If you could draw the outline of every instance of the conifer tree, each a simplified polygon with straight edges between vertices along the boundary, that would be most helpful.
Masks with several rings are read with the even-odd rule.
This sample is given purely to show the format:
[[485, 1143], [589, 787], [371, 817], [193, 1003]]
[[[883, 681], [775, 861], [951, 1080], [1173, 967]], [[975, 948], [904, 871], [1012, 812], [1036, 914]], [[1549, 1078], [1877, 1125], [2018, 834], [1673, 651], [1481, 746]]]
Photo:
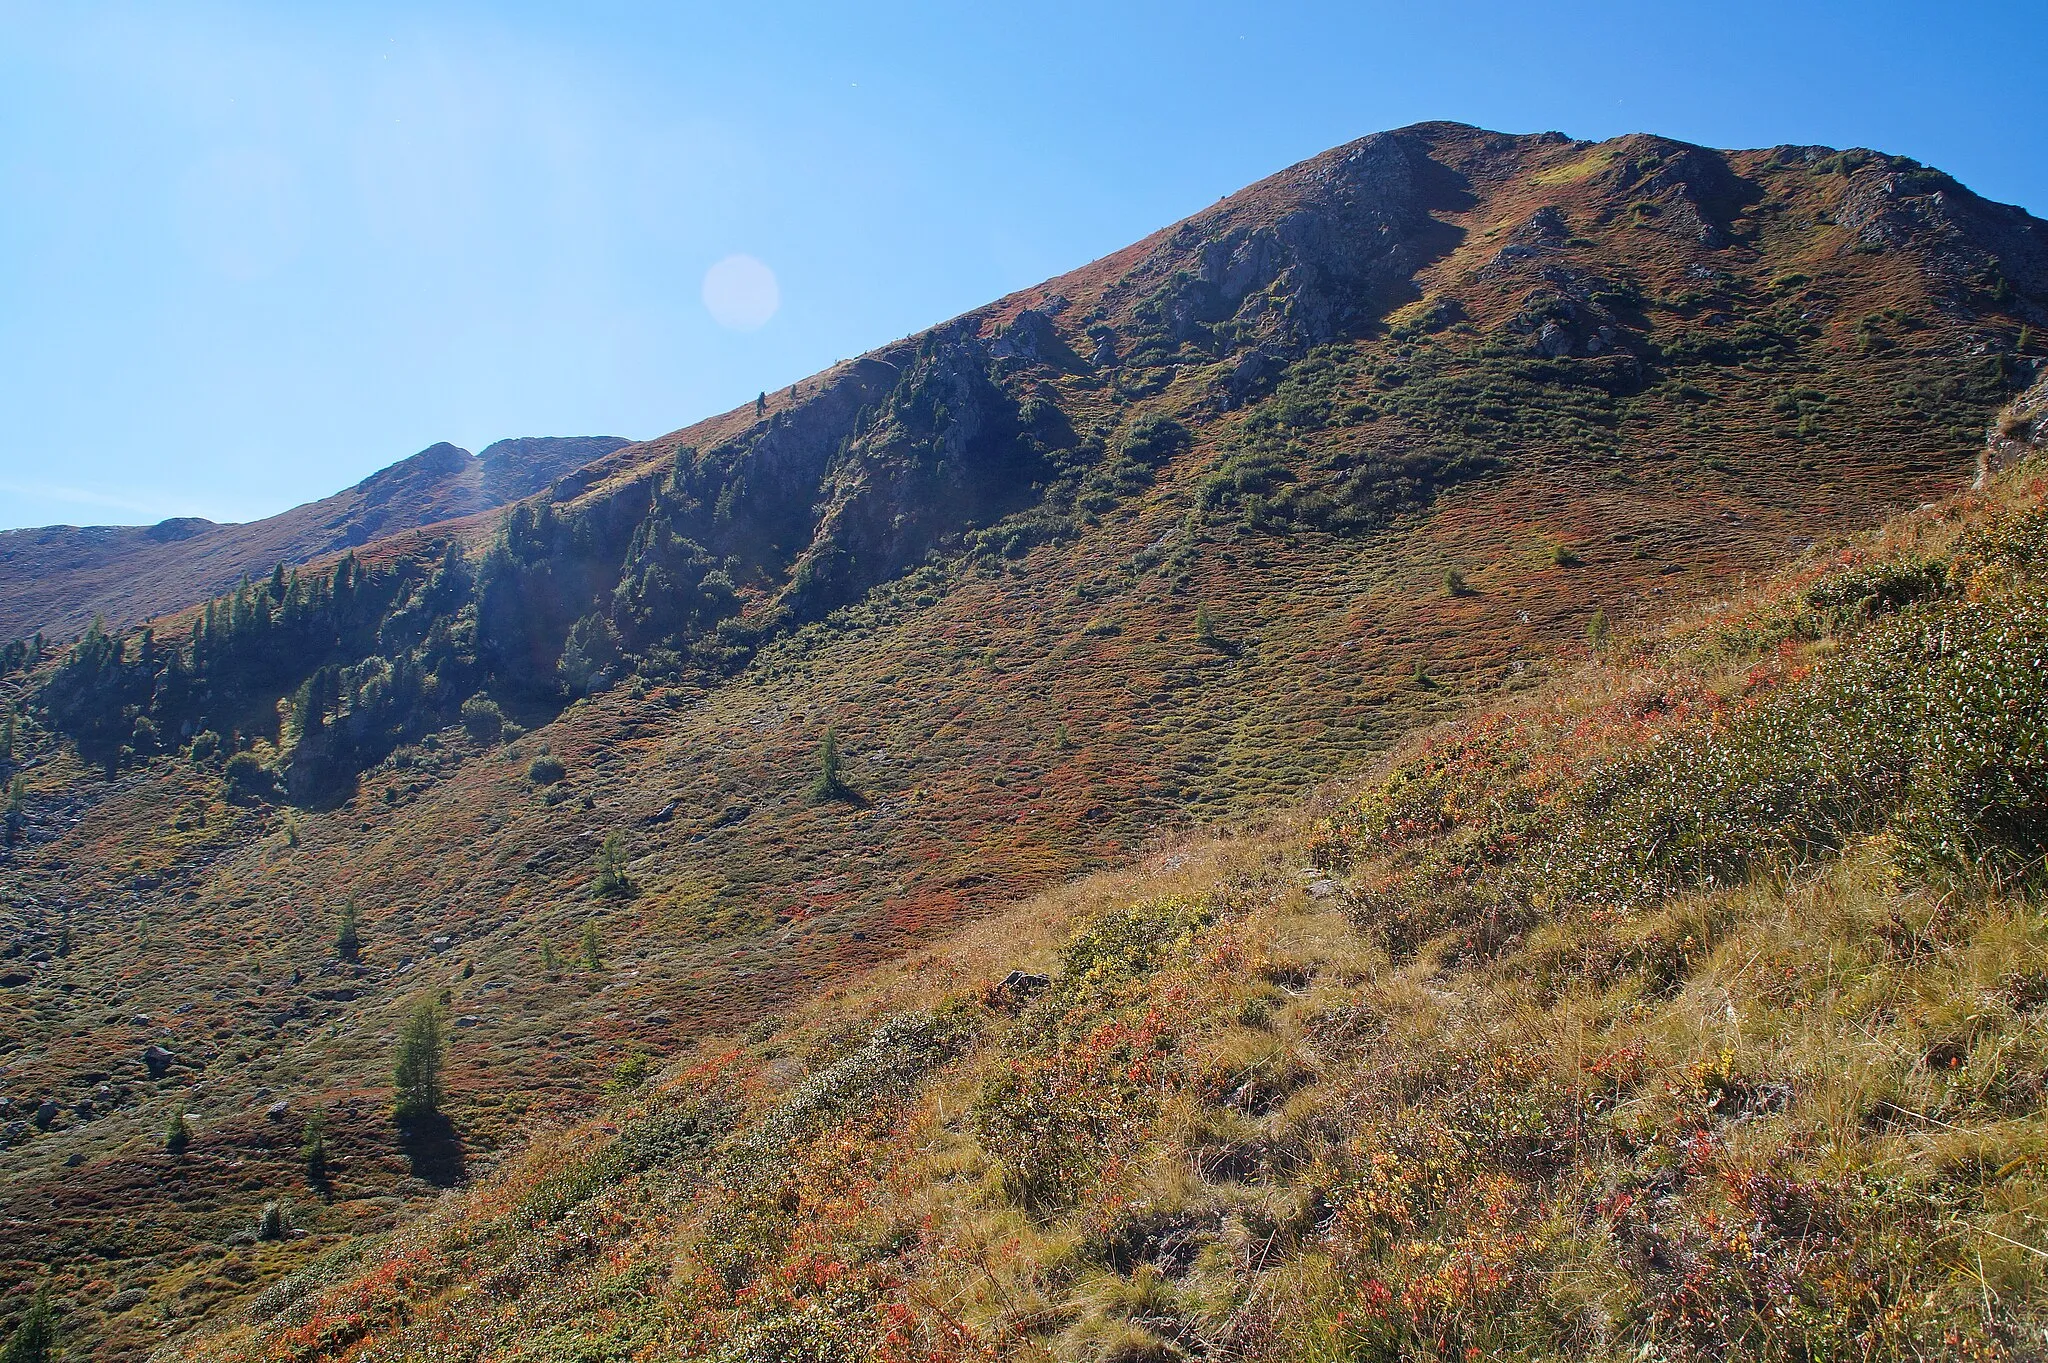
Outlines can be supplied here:
[[843, 797], [849, 793], [841, 775], [841, 761], [838, 750], [836, 729], [828, 726], [821, 741], [818, 760], [818, 771], [811, 790], [812, 801], [820, 803]]
[[445, 1036], [440, 1006], [432, 999], [421, 1002], [414, 1010], [400, 1034], [394, 1068], [395, 1116], [402, 1124], [439, 1115], [441, 1096], [439, 1077], [445, 1049]]
[[602, 969], [602, 956], [600, 939], [595, 920], [585, 922], [581, 939], [581, 951], [585, 968], [593, 973]]
[[597, 874], [593, 882], [592, 893], [600, 898], [629, 897], [633, 892], [633, 886], [626, 873], [627, 853], [622, 835], [615, 829], [606, 835], [597, 853]]
[[305, 1165], [309, 1182], [318, 1185], [326, 1182], [328, 1155], [324, 1134], [325, 1120], [323, 1110], [315, 1109], [308, 1117], [303, 1128], [300, 1149], [300, 1156]]
[[335, 944], [336, 955], [343, 961], [353, 963], [359, 960], [360, 942], [358, 923], [358, 912], [353, 896], [344, 901], [341, 922]]
[[48, 1288], [46, 1283], [38, 1288], [27, 1311], [4, 1345], [0, 1345], [0, 1363], [48, 1363], [56, 1358], [57, 1316], [49, 1301]]

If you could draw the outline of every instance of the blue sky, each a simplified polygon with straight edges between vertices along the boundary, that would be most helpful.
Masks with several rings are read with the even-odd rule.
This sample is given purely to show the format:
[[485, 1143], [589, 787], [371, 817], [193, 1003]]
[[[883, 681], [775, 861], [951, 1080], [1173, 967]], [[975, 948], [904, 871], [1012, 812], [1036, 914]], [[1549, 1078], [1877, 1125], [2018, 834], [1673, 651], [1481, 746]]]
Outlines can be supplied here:
[[502, 435], [658, 434], [1112, 250], [1294, 161], [1366, 132], [1432, 118], [1595, 139], [1642, 129], [1719, 146], [1813, 143], [1875, 146], [1941, 166], [1984, 194], [2048, 215], [2048, 121], [2014, 54], [2048, 50], [2048, 4], [1998, 4], [989, 4], [190, 4], [0, 3], [0, 525], [254, 518], [330, 492], [438, 439], [477, 449]]

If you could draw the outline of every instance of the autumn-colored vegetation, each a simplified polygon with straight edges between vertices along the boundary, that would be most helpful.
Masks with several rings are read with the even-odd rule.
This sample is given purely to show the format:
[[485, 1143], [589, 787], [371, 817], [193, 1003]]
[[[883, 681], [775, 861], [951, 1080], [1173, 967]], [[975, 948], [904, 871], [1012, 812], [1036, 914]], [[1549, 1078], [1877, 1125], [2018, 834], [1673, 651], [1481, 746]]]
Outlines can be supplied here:
[[[221, 1348], [334, 1354], [428, 1324], [480, 1352], [601, 1353], [661, 1340], [794, 1353], [806, 1317], [864, 1349], [1490, 1349], [1469, 1297], [1424, 1279], [1485, 1285], [1503, 1328], [1618, 1351], [1674, 1328], [1657, 1316], [1665, 1240], [1637, 1236], [1650, 1267], [1605, 1279], [1564, 1253], [1546, 1225], [1606, 1246], [1574, 1181], [1612, 1176], [1658, 1234], [1710, 1178], [1642, 1191], [1679, 1119], [1643, 1096], [1705, 1056], [1684, 1009], [1714, 1017], [1742, 1083], [1791, 1084], [1703, 985], [1776, 1009], [1715, 946], [1814, 894], [1813, 867], [1943, 942], [1921, 890], [1982, 851], [2025, 877], [1998, 822], [1957, 824], [1978, 774], [1915, 765], [1919, 744], [2003, 741], [1993, 714], [1939, 712], [1944, 687], [2012, 684], [1991, 637], [2024, 645], [2025, 616], [1996, 613], [2031, 578], [1945, 538], [1950, 513], [1990, 533], [1992, 502], [1900, 521], [1910, 553], [1844, 539], [1892, 510], [1946, 497], [2031, 369], [2015, 338], [2047, 304], [2023, 216], [1907, 162], [1809, 148], [1716, 154], [1650, 137], [1600, 145], [1431, 125], [1339, 149], [1116, 255], [694, 427], [627, 448], [521, 505], [260, 578], [187, 617], [0, 653], [9, 765], [0, 972], [0, 1212], [13, 1320], [47, 1280], [79, 1353], [135, 1358], [204, 1324], [238, 1324]], [[1404, 1201], [1392, 1228], [1318, 1241], [1373, 1154], [1345, 1146], [1417, 1105], [1415, 1157], [1464, 1202]], [[446, 1020], [441, 1124], [396, 1123], [394, 1052], [423, 1003]], [[1418, 732], [1481, 709], [1344, 813], [1203, 841], [1351, 779]], [[1857, 1057], [1917, 1044], [1913, 1008], [1842, 976], [1796, 1016], [1855, 1018]], [[1375, 1280], [1388, 1294], [1357, 1336], [1286, 1333], [1283, 1303]], [[1866, 920], [1853, 914], [1780, 958], [1850, 970]], [[1446, 1095], [1522, 1086], [1537, 1155], [1507, 1115], [1460, 1115]], [[1706, 595], [1732, 596], [1709, 633], [1662, 635], [1662, 622]], [[1798, 1134], [1806, 1109], [1764, 1099], [1735, 1131]], [[1837, 1152], [1903, 1136], [1857, 1118], [1819, 1142]], [[1945, 912], [2019, 913], [2024, 900], [1961, 891]], [[1916, 1078], [1886, 1100], [1948, 1123]], [[1652, 1123], [1625, 1151], [1600, 1103]], [[264, 1239], [262, 1208], [289, 1203], [291, 1234]], [[2025, 1226], [1965, 1209], [1969, 1224], [2025, 1241]], [[1756, 594], [1744, 584], [1798, 557], [1794, 579]], [[1052, 982], [990, 991], [1014, 966]]]
[[378, 1242], [344, 1244], [192, 1347], [205, 1358], [508, 1358], [920, 1359], [2029, 1358], [2047, 1324], [2048, 938], [2040, 832], [2048, 803], [2048, 475], [2034, 466], [1799, 564], [1787, 574], [1409, 746], [1380, 775], [1254, 830], [1162, 848], [1137, 867], [1080, 881], [817, 1002], [780, 1027], [701, 1042], [632, 1094], [535, 1140], [472, 1190]]

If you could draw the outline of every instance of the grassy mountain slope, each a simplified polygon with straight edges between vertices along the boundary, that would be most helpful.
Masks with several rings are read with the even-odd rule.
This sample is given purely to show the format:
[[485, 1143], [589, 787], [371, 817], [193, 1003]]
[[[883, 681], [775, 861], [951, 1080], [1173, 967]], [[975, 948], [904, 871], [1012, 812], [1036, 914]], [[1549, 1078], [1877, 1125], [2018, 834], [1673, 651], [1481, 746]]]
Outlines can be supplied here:
[[[191, 615], [0, 680], [24, 702], [13, 757], [23, 782], [0, 908], [7, 934], [0, 1207], [15, 1229], [12, 1272], [58, 1263], [105, 1357], [128, 1356], [241, 1298], [338, 1236], [383, 1228], [550, 1114], [578, 1111], [622, 1057], [744, 1027], [1074, 874], [1121, 861], [1166, 829], [1271, 808], [1491, 694], [1539, 686], [1598, 617], [1618, 632], [1967, 480], [1987, 423], [2024, 377], [2048, 293], [2039, 224], [1898, 159], [1804, 148], [1721, 154], [1641, 136], [1597, 145], [1433, 125], [1368, 139], [1292, 169], [1100, 263], [661, 440], [620, 449], [488, 528], [416, 533], [209, 609], [198, 649]], [[445, 990], [454, 1029], [449, 1138], [407, 1144], [388, 1120], [392, 1040], [415, 999]], [[327, 1118], [333, 1194], [298, 1207], [311, 1238], [222, 1254], [264, 1201], [300, 1185], [299, 1124], [317, 1106]], [[814, 799], [819, 744], [836, 729], [846, 791]], [[159, 1151], [174, 1108], [200, 1133], [181, 1161]], [[360, 908], [361, 960], [336, 958], [341, 907]], [[633, 893], [597, 894], [608, 837]], [[597, 927], [600, 970], [577, 963], [585, 924]]]
[[197, 518], [178, 518], [147, 527], [48, 527], [0, 531], [0, 637], [24, 637], [41, 631], [56, 639], [73, 639], [101, 615], [118, 628], [171, 614], [229, 590], [244, 576], [261, 577], [279, 563], [299, 565], [406, 529], [485, 512], [528, 496], [551, 481], [628, 443], [615, 437], [541, 437], [497, 441], [477, 456], [442, 442], [377, 472], [344, 492], [247, 524], [220, 525]]
[[[2014, 1358], [2038, 1356], [2047, 1298], [2048, 926], [2040, 898], [2048, 803], [2048, 468], [2036, 457], [1995, 482], [1803, 559], [1772, 581], [1561, 671], [1548, 685], [1411, 742], [1375, 779], [1230, 837], [1190, 839], [1040, 897], [818, 999], [783, 1024], [699, 1041], [582, 1118], [547, 1129], [478, 1185], [380, 1240], [248, 1249], [305, 1267], [182, 1352], [215, 1359], [709, 1357], [724, 1360], [968, 1358]], [[165, 1298], [208, 1270], [197, 1264], [152, 1289]]]

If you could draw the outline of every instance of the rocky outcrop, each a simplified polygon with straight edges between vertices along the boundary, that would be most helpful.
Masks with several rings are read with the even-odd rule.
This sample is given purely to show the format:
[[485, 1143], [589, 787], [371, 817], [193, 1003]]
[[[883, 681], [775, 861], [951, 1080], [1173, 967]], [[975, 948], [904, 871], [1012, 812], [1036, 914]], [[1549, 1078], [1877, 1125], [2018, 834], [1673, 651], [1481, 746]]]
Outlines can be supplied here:
[[990, 377], [991, 347], [965, 326], [927, 336], [872, 423], [855, 435], [828, 477], [820, 500], [825, 508], [809, 545], [791, 575], [785, 602], [799, 618], [810, 618], [848, 602], [920, 560], [948, 534], [994, 519], [1025, 503], [1038, 470], [1037, 455], [1022, 441], [1019, 403]]
[[1618, 212], [1634, 213], [1643, 224], [1717, 251], [1732, 240], [1731, 220], [1743, 204], [1759, 196], [1758, 190], [1733, 172], [1722, 154], [1710, 149], [1654, 137], [1629, 138], [1609, 174]]
[[2048, 295], [2048, 227], [2021, 209], [1984, 200], [1945, 175], [1908, 160], [1852, 150], [1842, 154], [1836, 162], [1850, 178], [1834, 220], [1854, 235], [1855, 248], [1911, 252], [1917, 266], [1943, 286], [1952, 307], [1992, 302], [2038, 325], [2048, 321], [2048, 313], [2037, 300]]
[[1454, 209], [1470, 203], [1462, 178], [1431, 158], [1424, 129], [1373, 135], [1295, 168], [1241, 197], [1185, 221], [1129, 275], [1128, 286], [1137, 296], [1132, 321], [1149, 339], [1174, 345], [1200, 340], [1228, 352], [1259, 345], [1291, 355], [1364, 327], [1412, 294], [1415, 271], [1455, 245], [1458, 233], [1430, 216], [1432, 209]]
[[2001, 412], [1995, 422], [1979, 455], [1977, 472], [1973, 487], [1979, 490], [1984, 488], [1992, 474], [2032, 454], [2048, 449], [2048, 364], [2037, 365], [2036, 376], [2031, 386]]

